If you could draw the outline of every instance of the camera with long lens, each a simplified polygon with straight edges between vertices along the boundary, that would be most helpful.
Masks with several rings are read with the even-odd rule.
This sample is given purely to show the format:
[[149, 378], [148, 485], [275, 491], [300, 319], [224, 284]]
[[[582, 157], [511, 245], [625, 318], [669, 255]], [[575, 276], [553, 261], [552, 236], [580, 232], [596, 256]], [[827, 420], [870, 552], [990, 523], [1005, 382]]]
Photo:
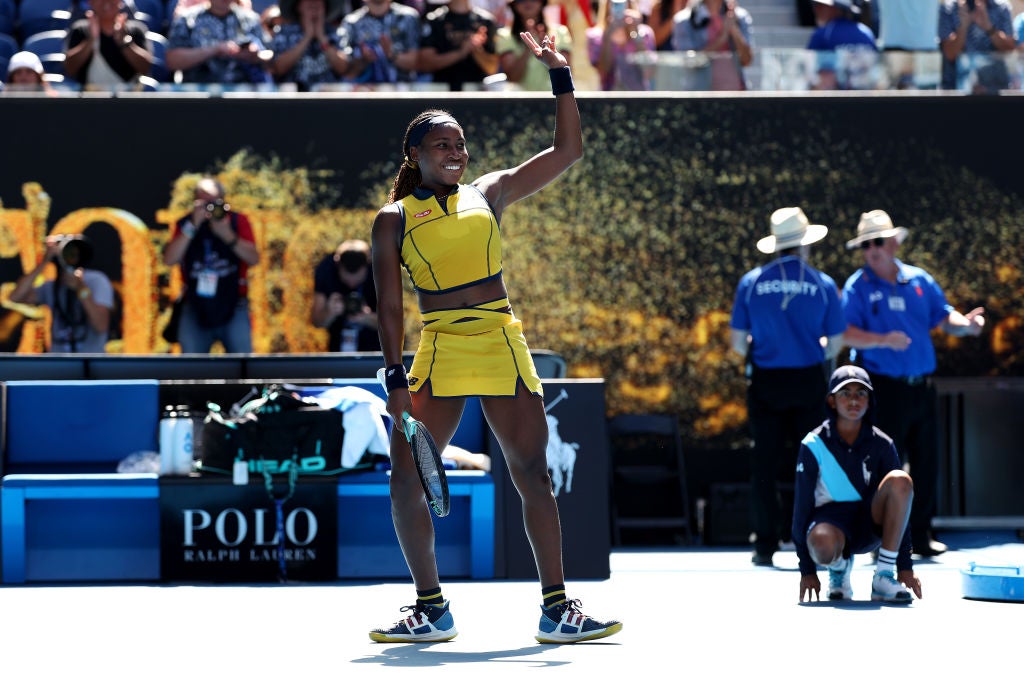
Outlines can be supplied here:
[[60, 251], [55, 258], [55, 262], [64, 270], [71, 271], [87, 266], [91, 261], [93, 254], [93, 248], [91, 243], [84, 235], [74, 234], [53, 236]]
[[219, 220], [223, 219], [231, 208], [229, 204], [222, 199], [217, 199], [216, 201], [210, 202], [206, 205], [206, 210], [214, 220]]

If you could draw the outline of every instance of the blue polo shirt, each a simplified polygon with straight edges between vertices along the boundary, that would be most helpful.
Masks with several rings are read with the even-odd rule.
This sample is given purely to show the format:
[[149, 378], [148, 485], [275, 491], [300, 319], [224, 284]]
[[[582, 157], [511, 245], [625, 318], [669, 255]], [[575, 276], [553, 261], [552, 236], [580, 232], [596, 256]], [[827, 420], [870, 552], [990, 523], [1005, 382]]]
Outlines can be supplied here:
[[850, 325], [875, 333], [902, 331], [910, 337], [911, 343], [904, 352], [886, 348], [872, 348], [854, 352], [856, 361], [867, 371], [893, 377], [924, 376], [935, 372], [936, 358], [930, 331], [943, 322], [954, 309], [946, 300], [943, 291], [930, 274], [922, 269], [895, 260], [898, 267], [897, 283], [891, 283], [877, 276], [866, 266], [855, 272], [845, 283], [842, 299], [846, 319]]
[[750, 355], [755, 367], [770, 369], [785, 368], [803, 368], [818, 365], [825, 360], [825, 352], [820, 340], [824, 336], [831, 337], [844, 333], [846, 326], [837, 285], [831, 277], [813, 268], [797, 255], [787, 255], [746, 273], [739, 282], [733, 307], [730, 325], [733, 329], [750, 332], [752, 339]]

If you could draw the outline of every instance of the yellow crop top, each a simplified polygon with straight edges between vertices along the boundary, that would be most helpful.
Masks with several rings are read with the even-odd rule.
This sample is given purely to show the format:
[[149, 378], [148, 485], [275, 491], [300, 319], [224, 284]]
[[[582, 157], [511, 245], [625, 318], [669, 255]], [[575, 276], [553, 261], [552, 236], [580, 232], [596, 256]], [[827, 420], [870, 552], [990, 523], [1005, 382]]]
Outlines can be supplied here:
[[501, 274], [502, 268], [500, 233], [497, 220], [487, 200], [478, 189], [470, 185], [459, 185], [441, 206], [433, 194], [420, 189], [397, 202], [403, 215], [404, 229], [401, 245], [402, 262], [417, 292], [432, 294], [446, 293], [488, 280]]

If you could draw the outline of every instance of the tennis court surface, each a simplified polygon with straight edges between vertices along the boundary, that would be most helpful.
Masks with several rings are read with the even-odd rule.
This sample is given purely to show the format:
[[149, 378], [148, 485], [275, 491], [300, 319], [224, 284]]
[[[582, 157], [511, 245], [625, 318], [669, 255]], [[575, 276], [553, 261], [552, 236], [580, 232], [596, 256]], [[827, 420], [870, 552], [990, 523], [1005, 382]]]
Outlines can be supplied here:
[[424, 645], [371, 643], [367, 630], [399, 619], [399, 607], [412, 601], [412, 586], [403, 582], [234, 586], [154, 585], [0, 587], [0, 681], [5, 689], [235, 689], [454, 689], [659, 687], [673, 689], [823, 688], [828, 689], [897, 688], [909, 684], [947, 688], [1020, 687], [1024, 603], [964, 599], [960, 571], [971, 562], [988, 565], [1024, 565], [1024, 546], [1013, 532], [945, 532], [938, 536], [956, 549], [914, 566], [923, 583], [924, 598], [904, 607], [870, 602], [871, 559], [860, 557], [853, 570], [854, 602], [798, 604], [798, 566], [794, 552], [777, 553], [774, 568], [751, 567], [746, 549], [708, 548], [623, 549], [613, 552], [609, 580], [569, 582], [570, 596], [583, 600], [583, 612], [624, 621], [623, 632], [610, 638], [569, 646], [539, 645], [533, 640], [539, 613], [539, 586], [525, 581], [457, 581], [444, 584], [460, 634], [452, 642]]

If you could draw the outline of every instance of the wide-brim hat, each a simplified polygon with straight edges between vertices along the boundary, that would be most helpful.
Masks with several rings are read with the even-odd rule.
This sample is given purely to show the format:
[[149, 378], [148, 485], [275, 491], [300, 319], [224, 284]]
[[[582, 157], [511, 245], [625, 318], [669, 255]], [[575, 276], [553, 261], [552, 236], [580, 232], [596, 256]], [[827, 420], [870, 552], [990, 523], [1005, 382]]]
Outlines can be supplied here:
[[860, 6], [853, 2], [853, 0], [811, 0], [815, 3], [830, 6], [835, 6], [843, 8], [854, 14], [860, 14], [861, 9]]
[[897, 237], [897, 242], [902, 244], [910, 232], [904, 227], [895, 227], [887, 213], [881, 210], [873, 210], [862, 214], [857, 228], [857, 236], [846, 243], [846, 249], [857, 249], [862, 242], [880, 238]]
[[764, 237], [757, 242], [757, 249], [762, 252], [768, 254], [781, 250], [800, 246], [809, 245], [822, 239], [828, 234], [827, 226], [810, 224], [804, 212], [798, 207], [788, 207], [776, 210], [770, 218], [771, 235]]
[[[324, 0], [325, 6], [325, 19], [329, 22], [333, 22], [339, 19], [345, 12], [347, 8], [346, 0]], [[297, 6], [300, 0], [282, 0], [279, 4], [280, 13], [282, 18], [288, 21], [299, 21]]]
[[829, 391], [832, 395], [836, 393], [845, 386], [851, 383], [858, 383], [862, 385], [870, 391], [874, 391], [869, 375], [863, 368], [852, 365], [845, 365], [836, 369], [831, 376], [829, 384]]

